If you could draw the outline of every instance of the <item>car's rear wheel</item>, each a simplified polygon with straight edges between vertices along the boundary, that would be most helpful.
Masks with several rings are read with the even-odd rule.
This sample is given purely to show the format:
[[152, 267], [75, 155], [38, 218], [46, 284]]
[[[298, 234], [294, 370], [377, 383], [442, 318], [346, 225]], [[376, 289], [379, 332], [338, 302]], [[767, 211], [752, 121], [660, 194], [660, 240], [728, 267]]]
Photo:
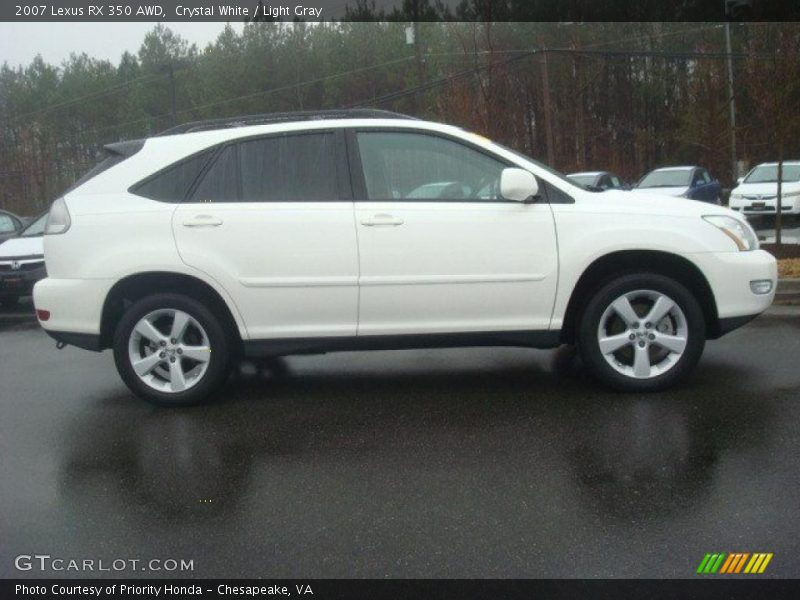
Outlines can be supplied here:
[[116, 328], [113, 345], [116, 366], [122, 378], [131, 390], [140, 397], [153, 403], [165, 406], [182, 406], [196, 404], [208, 398], [211, 393], [227, 376], [230, 352], [228, 339], [221, 323], [206, 306], [194, 299], [178, 294], [158, 294], [138, 300], [125, 312]]
[[704, 314], [696, 298], [685, 286], [670, 278], [650, 273], [639, 273], [622, 276], [599, 289], [583, 311], [578, 328], [578, 346], [585, 364], [594, 375], [613, 388], [622, 391], [657, 391], [672, 386], [686, 377], [697, 364], [705, 345], [706, 333]]

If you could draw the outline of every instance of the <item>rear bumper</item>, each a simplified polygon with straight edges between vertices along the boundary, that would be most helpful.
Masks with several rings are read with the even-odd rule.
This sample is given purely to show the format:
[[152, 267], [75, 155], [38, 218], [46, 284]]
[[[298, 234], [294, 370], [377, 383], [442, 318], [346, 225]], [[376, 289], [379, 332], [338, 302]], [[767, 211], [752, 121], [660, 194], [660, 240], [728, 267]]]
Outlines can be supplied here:
[[45, 330], [48, 335], [59, 343], [73, 346], [87, 350], [98, 352], [102, 350], [99, 335], [57, 331]]
[[[730, 208], [748, 215], [775, 215], [777, 211], [777, 203], [775, 198], [760, 201], [749, 199], [739, 199], [730, 201], [729, 209]], [[800, 199], [794, 196], [783, 198], [781, 204], [781, 213], [788, 215], [796, 215], [800, 214]]]
[[113, 284], [113, 280], [101, 279], [55, 279], [48, 277], [35, 284], [33, 291], [33, 297], [35, 308], [50, 312], [48, 321], [39, 321], [42, 327], [47, 331], [84, 335], [95, 335], [99, 337], [103, 305], [108, 292]]

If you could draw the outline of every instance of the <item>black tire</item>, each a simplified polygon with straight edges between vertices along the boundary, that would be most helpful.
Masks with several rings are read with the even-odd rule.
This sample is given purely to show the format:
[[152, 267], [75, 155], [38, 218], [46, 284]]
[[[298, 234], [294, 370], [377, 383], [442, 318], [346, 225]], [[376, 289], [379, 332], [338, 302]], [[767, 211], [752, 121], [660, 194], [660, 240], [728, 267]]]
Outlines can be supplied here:
[[[703, 310], [694, 295], [682, 284], [668, 277], [652, 273], [643, 272], [624, 275], [597, 289], [579, 317], [577, 332], [577, 345], [583, 361], [589, 371], [598, 379], [614, 390], [626, 392], [650, 392], [666, 389], [685, 379], [692, 371], [702, 355], [706, 338], [706, 325]], [[598, 331], [604, 312], [616, 299], [629, 292], [645, 289], [668, 295], [684, 313], [688, 330], [685, 349], [676, 363], [662, 374], [644, 380], [618, 372], [606, 360], [601, 351], [598, 339]]]
[[[173, 407], [196, 405], [208, 400], [210, 396], [228, 376], [231, 353], [230, 339], [220, 321], [203, 303], [183, 295], [171, 293], [164, 293], [149, 296], [134, 302], [123, 315], [116, 328], [113, 340], [113, 350], [116, 367], [125, 384], [139, 397], [156, 405]], [[132, 367], [128, 351], [129, 339], [133, 329], [142, 317], [158, 309], [176, 309], [187, 313], [196, 320], [206, 331], [211, 349], [208, 368], [200, 381], [182, 392], [162, 392], [151, 387], [141, 380]]]

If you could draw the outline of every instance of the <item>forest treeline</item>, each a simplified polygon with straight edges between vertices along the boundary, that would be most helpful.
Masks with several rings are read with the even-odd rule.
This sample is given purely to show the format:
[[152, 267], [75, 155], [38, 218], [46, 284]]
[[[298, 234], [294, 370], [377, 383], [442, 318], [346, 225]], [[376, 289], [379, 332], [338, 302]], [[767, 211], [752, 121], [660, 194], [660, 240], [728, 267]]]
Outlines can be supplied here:
[[[610, 169], [633, 181], [653, 167], [690, 162], [705, 165], [727, 185], [733, 180], [725, 26], [719, 23], [453, 23], [385, 21], [326, 23], [247, 23], [241, 33], [228, 26], [206, 47], [191, 45], [162, 24], [146, 33], [138, 53], [122, 52], [118, 61], [99, 60], [82, 53], [58, 65], [47, 64], [40, 56], [27, 65], [3, 65], [0, 74], [0, 206], [28, 216], [42, 210], [95, 161], [104, 144], [151, 135], [179, 122], [278, 111], [357, 107], [375, 107], [457, 124], [492, 138], [563, 170]], [[737, 159], [751, 165], [766, 160], [800, 158], [800, 24], [743, 23], [731, 25]]]

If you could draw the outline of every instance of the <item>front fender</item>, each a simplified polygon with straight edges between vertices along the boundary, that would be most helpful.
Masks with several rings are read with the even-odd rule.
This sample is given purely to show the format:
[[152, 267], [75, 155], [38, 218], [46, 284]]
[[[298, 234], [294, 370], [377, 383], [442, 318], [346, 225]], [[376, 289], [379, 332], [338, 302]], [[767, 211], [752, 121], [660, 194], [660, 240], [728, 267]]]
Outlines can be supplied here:
[[[584, 212], [554, 209], [558, 238], [559, 262], [559, 280], [551, 323], [551, 329], [560, 329], [563, 325], [567, 307], [573, 291], [584, 272], [598, 259], [614, 253], [628, 251], [652, 251], [671, 254], [688, 260], [700, 268], [696, 257], [705, 253], [726, 252], [735, 252], [736, 248], [731, 240], [697, 216], [685, 216], [605, 213], [588, 215]], [[648, 264], [641, 264], [642, 269], [647, 269]]]

